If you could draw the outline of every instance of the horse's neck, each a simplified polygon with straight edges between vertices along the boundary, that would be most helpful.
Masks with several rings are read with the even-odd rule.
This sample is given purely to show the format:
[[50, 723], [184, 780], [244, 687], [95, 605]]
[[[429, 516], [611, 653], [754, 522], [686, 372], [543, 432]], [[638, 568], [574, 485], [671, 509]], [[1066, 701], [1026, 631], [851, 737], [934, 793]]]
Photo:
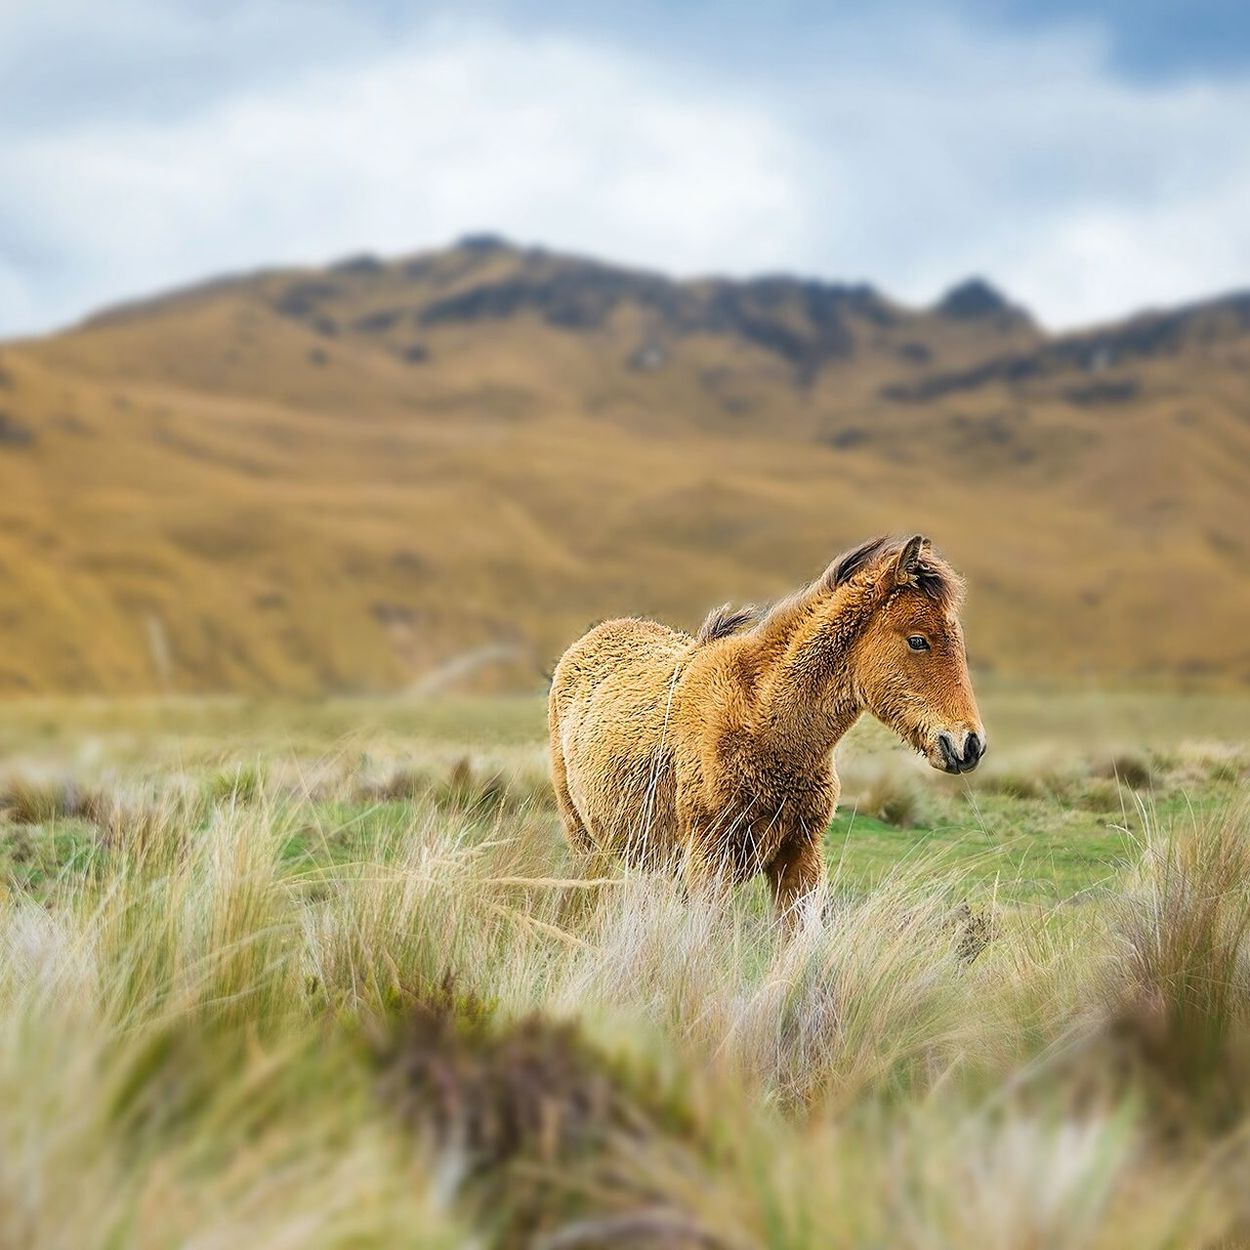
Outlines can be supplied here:
[[863, 711], [855, 690], [848, 643], [857, 627], [855, 607], [833, 614], [816, 614], [812, 606], [797, 599], [787, 612], [772, 621], [765, 621], [748, 643], [754, 651], [756, 705], [755, 732], [761, 740], [787, 754], [818, 759], [826, 757]]

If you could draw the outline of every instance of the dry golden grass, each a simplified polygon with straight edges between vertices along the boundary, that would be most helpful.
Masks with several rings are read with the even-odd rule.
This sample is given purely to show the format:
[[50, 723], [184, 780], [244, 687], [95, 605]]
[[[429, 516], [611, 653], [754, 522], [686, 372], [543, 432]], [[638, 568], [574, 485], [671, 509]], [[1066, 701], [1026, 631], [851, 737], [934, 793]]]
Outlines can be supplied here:
[[[36, 876], [27, 861], [8, 863], [0, 880], [0, 1245], [28, 1248], [239, 1244], [259, 1247], [589, 1249], [835, 1250], [1060, 1247], [1072, 1250], [1224, 1250], [1245, 1245], [1250, 1211], [1242, 1185], [1250, 1120], [1250, 816], [1215, 799], [1165, 823], [1145, 805], [1164, 802], [1175, 777], [1195, 776], [1225, 796], [1236, 787], [1209, 774], [1243, 766], [1240, 748], [1182, 747], [1149, 755], [1155, 785], [1140, 809], [1126, 786], [1117, 816], [1146, 831], [1132, 863], [1089, 895], [1043, 906], [975, 890], [968, 863], [936, 852], [904, 858], [867, 888], [839, 873], [787, 942], [756, 891], [741, 891], [728, 907], [686, 898], [674, 880], [571, 859], [540, 786], [541, 757], [527, 744], [466, 752], [461, 743], [368, 742], [315, 755], [170, 743], [126, 763], [127, 737], [119, 733], [93, 762], [12, 775], [7, 835], [33, 838], [51, 858]], [[850, 786], [889, 793], [915, 779], [901, 766], [845, 760]], [[1071, 796], [1104, 779], [1099, 756], [1051, 761]]]

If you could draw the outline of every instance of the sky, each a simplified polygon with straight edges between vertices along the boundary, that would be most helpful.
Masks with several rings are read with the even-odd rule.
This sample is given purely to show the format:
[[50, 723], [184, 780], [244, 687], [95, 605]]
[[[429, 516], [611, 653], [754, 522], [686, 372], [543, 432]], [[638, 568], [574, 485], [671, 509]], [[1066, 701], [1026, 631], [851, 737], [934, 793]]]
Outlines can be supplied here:
[[391, 0], [0, 0], [0, 336], [33, 334], [66, 324], [103, 305], [226, 272], [280, 264], [319, 263], [362, 252], [403, 255], [480, 231], [676, 274], [790, 272], [839, 281], [868, 281], [899, 301], [925, 305], [967, 275], [984, 276], [1054, 329], [1070, 328], [1250, 285], [1250, 6], [1239, 0], [1049, 0], [881, 0], [877, 4], [648, 0], [598, 5], [587, 0], [479, 0], [413, 5]]

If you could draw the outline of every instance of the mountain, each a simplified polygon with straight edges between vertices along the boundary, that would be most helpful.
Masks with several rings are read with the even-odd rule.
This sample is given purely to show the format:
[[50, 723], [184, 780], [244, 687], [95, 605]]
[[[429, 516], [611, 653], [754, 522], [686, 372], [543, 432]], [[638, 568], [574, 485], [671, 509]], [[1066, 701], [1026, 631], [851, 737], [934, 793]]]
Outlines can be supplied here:
[[324, 268], [259, 271], [112, 308], [61, 334], [0, 345], [0, 691], [358, 691], [447, 685], [536, 686], [563, 646], [596, 617], [640, 611], [692, 627], [714, 602], [774, 596], [817, 572], [836, 551], [876, 532], [926, 530], [969, 577], [967, 624], [973, 665], [1011, 677], [1226, 685], [1250, 682], [1250, 581], [1245, 572], [1250, 516], [1250, 295], [1234, 295], [1074, 334], [1050, 335], [983, 279], [969, 279], [928, 309], [907, 308], [870, 287], [778, 276], [684, 281], [473, 235], [448, 248], [390, 261], [362, 255]]

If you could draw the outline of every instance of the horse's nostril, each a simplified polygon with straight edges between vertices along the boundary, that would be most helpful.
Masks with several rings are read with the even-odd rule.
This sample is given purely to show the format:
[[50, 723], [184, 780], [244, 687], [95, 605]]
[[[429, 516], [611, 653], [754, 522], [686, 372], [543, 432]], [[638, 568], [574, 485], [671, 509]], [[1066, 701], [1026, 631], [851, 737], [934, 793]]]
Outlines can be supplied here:
[[964, 753], [964, 764], [972, 764], [978, 761], [982, 753], [982, 744], [979, 736], [975, 733], [970, 733], [966, 739]]
[[961, 764], [960, 757], [955, 747], [954, 742], [950, 735], [945, 732], [940, 732], [937, 738], [938, 744], [943, 760], [946, 771], [951, 772], [959, 772]]

